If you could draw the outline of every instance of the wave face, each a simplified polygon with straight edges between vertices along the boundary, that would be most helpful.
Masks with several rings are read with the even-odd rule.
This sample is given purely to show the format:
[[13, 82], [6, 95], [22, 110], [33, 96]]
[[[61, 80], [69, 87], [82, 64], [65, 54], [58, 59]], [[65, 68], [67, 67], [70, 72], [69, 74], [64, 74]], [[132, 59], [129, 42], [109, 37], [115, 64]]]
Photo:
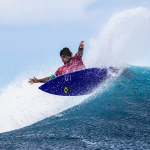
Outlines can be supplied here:
[[86, 99], [80, 104], [64, 111], [54, 116], [45, 119], [30, 126], [17, 130], [5, 133], [0, 134], [0, 149], [67, 149], [111, 149], [150, 149], [150, 144], [149, 140], [150, 136], [150, 74], [150, 68], [137, 67], [129, 66], [119, 77], [112, 81], [110, 81], [110, 85], [101, 93], [101, 87], [92, 95]]

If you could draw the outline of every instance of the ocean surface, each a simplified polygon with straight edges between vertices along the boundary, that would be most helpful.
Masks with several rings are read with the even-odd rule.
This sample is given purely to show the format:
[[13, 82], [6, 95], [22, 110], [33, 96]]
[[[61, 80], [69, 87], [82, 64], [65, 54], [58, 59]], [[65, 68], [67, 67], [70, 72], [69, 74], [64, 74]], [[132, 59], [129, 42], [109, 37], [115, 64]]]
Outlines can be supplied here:
[[[5, 130], [1, 131], [0, 138], [0, 149], [5, 150], [43, 150], [90, 150], [150, 150], [150, 67], [141, 67], [129, 66], [118, 76], [114, 77], [105, 84], [101, 85], [94, 93], [84, 98], [84, 100], [82, 96], [77, 98], [79, 103], [69, 107], [53, 115], [50, 115], [41, 120], [26, 126], [10, 131]], [[67, 101], [69, 103], [71, 103], [73, 97], [69, 97]], [[3, 122], [7, 118], [2, 118], [4, 119], [0, 121]], [[6, 122], [3, 126], [10, 124]], [[33, 116], [28, 118], [30, 119], [35, 118]], [[73, 101], [77, 100], [75, 96]], [[49, 108], [54, 107], [49, 105], [48, 105]], [[15, 109], [19, 109], [18, 105]], [[62, 97], [59, 97], [60, 102]], [[82, 99], [80, 103], [78, 100]], [[28, 117], [26, 114], [26, 119]]]

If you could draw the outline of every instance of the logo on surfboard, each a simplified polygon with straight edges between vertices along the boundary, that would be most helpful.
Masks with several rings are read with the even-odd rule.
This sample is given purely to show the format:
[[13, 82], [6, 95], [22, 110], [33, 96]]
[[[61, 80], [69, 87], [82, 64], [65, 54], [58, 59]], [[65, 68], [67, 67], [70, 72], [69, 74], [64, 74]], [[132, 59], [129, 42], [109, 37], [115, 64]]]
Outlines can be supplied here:
[[68, 86], [64, 86], [64, 94], [68, 94], [69, 92]]

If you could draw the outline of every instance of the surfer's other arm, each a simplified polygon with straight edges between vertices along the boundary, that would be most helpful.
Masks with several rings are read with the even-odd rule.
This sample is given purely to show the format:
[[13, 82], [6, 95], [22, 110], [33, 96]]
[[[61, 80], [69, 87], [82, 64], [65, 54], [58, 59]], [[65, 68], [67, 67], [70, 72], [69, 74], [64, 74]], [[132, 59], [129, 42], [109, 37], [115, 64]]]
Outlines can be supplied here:
[[35, 83], [44, 83], [50, 80], [51, 78], [50, 77], [46, 77], [42, 79], [38, 79], [34, 77], [35, 78], [29, 78], [29, 81], [28, 82], [32, 84]]
[[78, 49], [78, 55], [83, 55], [84, 45], [84, 41], [81, 41], [81, 42]]

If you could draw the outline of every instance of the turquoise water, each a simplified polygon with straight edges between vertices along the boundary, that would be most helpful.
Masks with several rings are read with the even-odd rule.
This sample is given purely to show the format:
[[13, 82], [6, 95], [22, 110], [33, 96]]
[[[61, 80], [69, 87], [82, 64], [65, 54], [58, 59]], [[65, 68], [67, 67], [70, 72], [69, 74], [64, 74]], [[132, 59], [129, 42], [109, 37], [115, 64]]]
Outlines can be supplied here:
[[[81, 103], [60, 113], [57, 115], [49, 117], [41, 121], [29, 126], [13, 131], [0, 134], [0, 149], [66, 149], [87, 149], [91, 150], [114, 149], [112, 150], [128, 149], [141, 150], [150, 149], [150, 81], [150, 67], [136, 67], [130, 66], [125, 69], [121, 75], [108, 83], [107, 87], [101, 87], [94, 94], [87, 98]], [[103, 88], [103, 92], [101, 92], [102, 88]]]

